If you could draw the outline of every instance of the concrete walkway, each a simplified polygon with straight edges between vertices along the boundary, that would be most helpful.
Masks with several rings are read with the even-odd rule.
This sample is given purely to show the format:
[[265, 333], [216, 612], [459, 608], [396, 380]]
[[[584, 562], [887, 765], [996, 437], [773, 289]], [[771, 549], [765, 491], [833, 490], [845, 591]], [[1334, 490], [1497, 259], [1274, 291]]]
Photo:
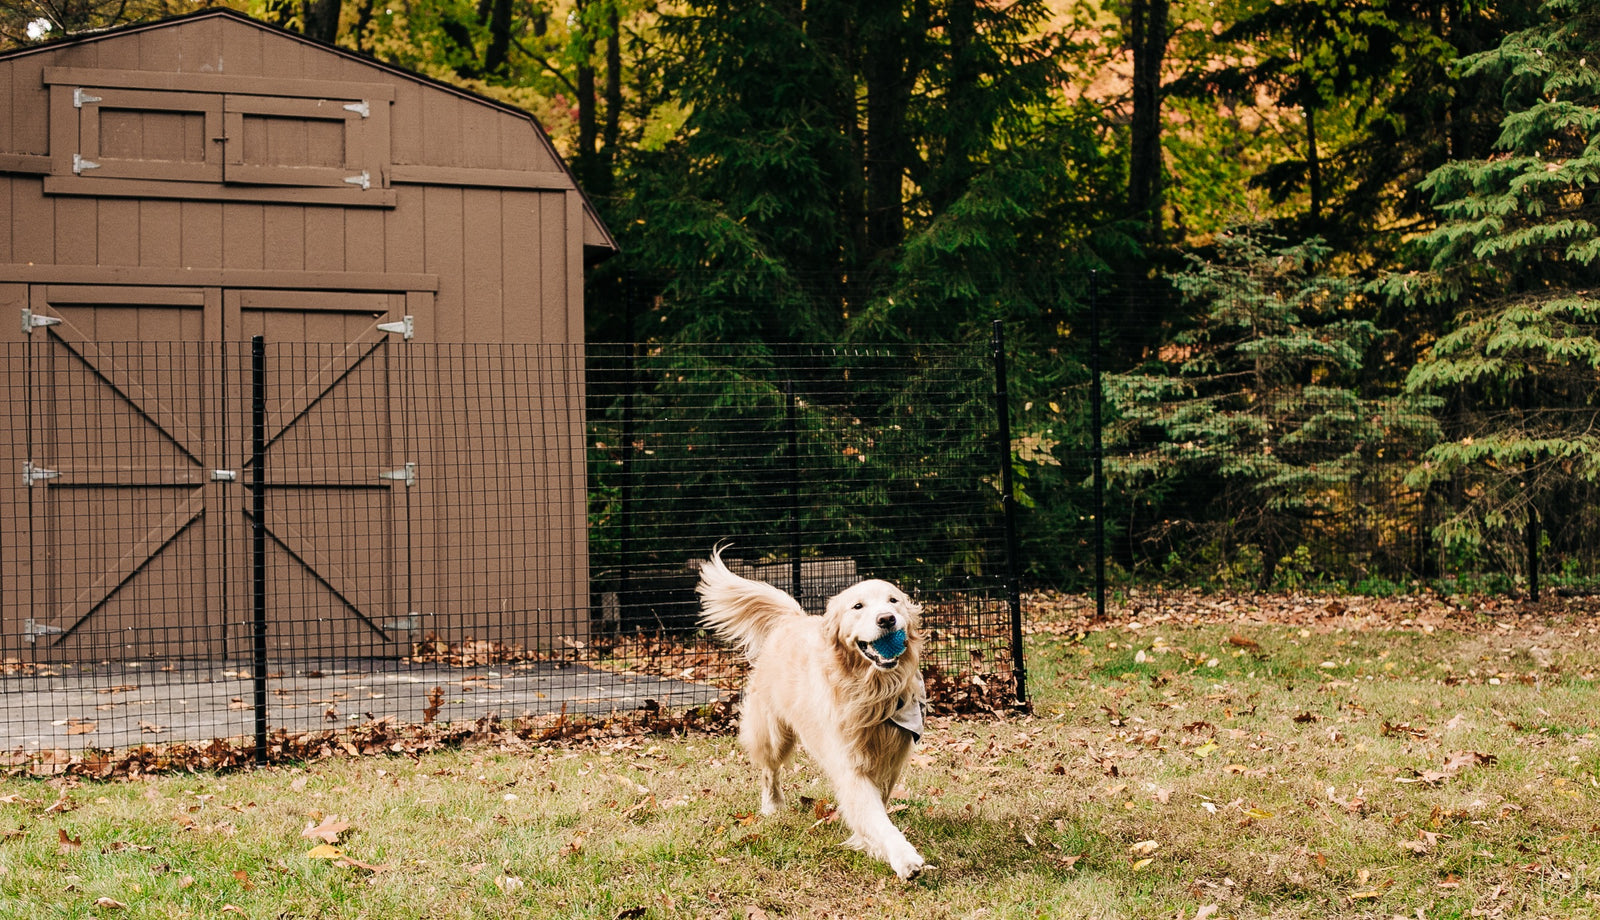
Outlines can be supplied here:
[[[442, 690], [436, 721], [458, 721], [496, 714], [504, 718], [560, 712], [599, 715], [637, 710], [653, 701], [666, 711], [703, 704], [719, 698], [716, 687], [643, 675], [598, 670], [579, 665], [542, 662], [460, 668], [436, 664], [414, 664], [385, 660], [272, 662], [268, 680], [268, 727], [302, 731], [342, 727], [392, 715], [401, 723], [421, 723], [433, 688]], [[184, 662], [159, 665], [113, 664], [75, 668], [55, 666], [45, 674], [0, 676], [0, 751], [118, 749], [147, 743], [200, 742], [216, 739], [254, 735], [253, 685], [247, 664]]]

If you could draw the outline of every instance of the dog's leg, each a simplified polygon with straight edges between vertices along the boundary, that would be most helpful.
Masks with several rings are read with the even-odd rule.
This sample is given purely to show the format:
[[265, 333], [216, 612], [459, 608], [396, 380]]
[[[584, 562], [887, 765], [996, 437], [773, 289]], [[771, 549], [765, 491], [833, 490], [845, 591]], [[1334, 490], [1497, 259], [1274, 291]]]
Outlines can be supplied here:
[[760, 775], [761, 795], [761, 813], [768, 816], [777, 813], [784, 806], [784, 796], [781, 785], [783, 768], [791, 756], [795, 746], [795, 737], [790, 729], [766, 711], [765, 707], [748, 698], [742, 713], [740, 731], [742, 743]]
[[901, 879], [913, 879], [925, 866], [925, 860], [890, 819], [876, 784], [868, 777], [851, 770], [849, 775], [832, 777], [841, 815], [854, 833], [846, 845], [859, 849], [889, 864]]

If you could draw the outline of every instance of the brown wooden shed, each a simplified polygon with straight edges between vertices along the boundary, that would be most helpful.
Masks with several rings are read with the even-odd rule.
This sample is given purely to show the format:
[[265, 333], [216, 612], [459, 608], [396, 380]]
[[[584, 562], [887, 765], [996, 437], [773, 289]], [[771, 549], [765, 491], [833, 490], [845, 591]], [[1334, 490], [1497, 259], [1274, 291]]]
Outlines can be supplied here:
[[[0, 54], [0, 301], [11, 418], [0, 455], [0, 656], [33, 661], [177, 656], [228, 657], [241, 652], [248, 570], [238, 565], [248, 538], [239, 407], [247, 398], [239, 345], [255, 334], [280, 347], [267, 415], [275, 496], [267, 516], [276, 578], [270, 633], [274, 654], [402, 654], [424, 633], [531, 642], [585, 634], [588, 602], [582, 396], [583, 273], [586, 262], [615, 251], [613, 240], [538, 124], [518, 110], [220, 9]], [[528, 397], [551, 402], [535, 428], [508, 432], [494, 392], [450, 393], [432, 419], [418, 417], [413, 395], [461, 388], [450, 354], [490, 363]], [[527, 463], [512, 489], [475, 466], [444, 475], [445, 453], [416, 440], [429, 425], [434, 436], [504, 444]], [[342, 429], [338, 450], [317, 439]]]

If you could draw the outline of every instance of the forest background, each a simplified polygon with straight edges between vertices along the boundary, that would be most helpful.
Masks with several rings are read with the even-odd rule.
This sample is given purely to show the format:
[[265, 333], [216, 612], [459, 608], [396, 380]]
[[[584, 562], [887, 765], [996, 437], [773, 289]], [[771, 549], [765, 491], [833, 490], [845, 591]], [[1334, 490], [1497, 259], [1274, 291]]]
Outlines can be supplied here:
[[[1595, 395], [1600, 366], [1594, 264], [1600, 257], [1600, 3], [1595, 0], [1207, 0], [910, 0], [897, 4], [823, 0], [247, 0], [229, 4], [263, 20], [528, 110], [545, 126], [620, 243], [622, 253], [591, 271], [588, 341], [760, 343], [775, 350], [797, 342], [985, 343], [1000, 320], [1011, 356], [1012, 461], [1027, 575], [1062, 588], [1082, 585], [1093, 569], [1091, 367], [1103, 368], [1105, 527], [1114, 578], [1398, 592], [1418, 585], [1527, 591], [1532, 573], [1580, 591], [1600, 572]], [[193, 10], [183, 0], [0, 0], [0, 48]]]

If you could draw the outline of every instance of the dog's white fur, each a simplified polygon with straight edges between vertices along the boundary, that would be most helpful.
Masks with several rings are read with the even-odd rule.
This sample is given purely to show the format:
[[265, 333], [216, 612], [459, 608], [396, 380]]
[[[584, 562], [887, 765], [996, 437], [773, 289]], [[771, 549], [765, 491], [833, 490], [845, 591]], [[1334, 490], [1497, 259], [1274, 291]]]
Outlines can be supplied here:
[[[719, 636], [738, 648], [753, 662], [742, 705], [740, 739], [760, 774], [762, 814], [775, 814], [784, 803], [780, 774], [799, 741], [831, 783], [841, 816], [854, 834], [846, 844], [889, 864], [900, 878], [911, 879], [925, 867], [924, 859], [889, 818], [886, 808], [915, 740], [909, 731], [888, 721], [910, 698], [920, 704], [924, 691], [918, 670], [922, 641], [918, 628], [921, 608], [894, 585], [880, 580], [862, 581], [831, 598], [822, 616], [809, 616], [793, 597], [772, 585], [733, 574], [722, 561], [719, 547], [701, 569], [702, 620]], [[869, 644], [899, 629], [907, 630], [907, 649], [896, 659], [886, 660], [872, 651]]]

